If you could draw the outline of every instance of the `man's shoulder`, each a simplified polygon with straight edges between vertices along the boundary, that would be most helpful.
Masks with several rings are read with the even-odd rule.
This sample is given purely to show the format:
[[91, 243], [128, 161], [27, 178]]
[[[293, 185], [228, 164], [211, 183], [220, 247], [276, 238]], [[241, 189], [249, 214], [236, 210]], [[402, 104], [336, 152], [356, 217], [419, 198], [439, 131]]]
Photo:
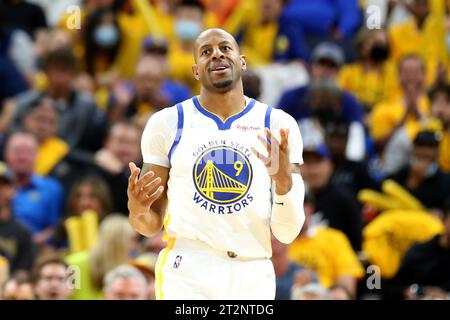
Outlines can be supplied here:
[[12, 234], [16, 236], [17, 237], [27, 236], [31, 237], [32, 232], [31, 231], [27, 226], [20, 222], [16, 219], [13, 218], [4, 224], [6, 227], [4, 230], [5, 234]]
[[166, 107], [156, 112], [152, 115], [152, 117], [156, 115], [160, 117], [163, 117], [172, 116], [179, 113], [178, 108], [179, 106], [184, 112], [187, 108], [192, 106], [193, 104], [192, 98], [189, 98], [168, 107]]
[[147, 122], [146, 129], [146, 133], [156, 130], [157, 131], [164, 130], [165, 132], [170, 131], [177, 130], [180, 124], [180, 119], [184, 121], [185, 116], [189, 111], [193, 104], [191, 99], [187, 99], [175, 105], [161, 109], [150, 116]]

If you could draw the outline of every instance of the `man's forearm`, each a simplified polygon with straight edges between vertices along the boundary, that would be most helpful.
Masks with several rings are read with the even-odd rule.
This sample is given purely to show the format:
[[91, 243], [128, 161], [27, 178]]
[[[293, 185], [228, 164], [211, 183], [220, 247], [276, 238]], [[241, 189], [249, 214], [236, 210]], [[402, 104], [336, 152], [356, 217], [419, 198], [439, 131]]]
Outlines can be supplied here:
[[142, 235], [147, 236], [145, 237], [150, 237], [158, 233], [161, 229], [163, 225], [163, 217], [152, 209], [150, 209], [149, 212], [143, 215], [135, 216], [130, 213], [129, 218], [130, 223], [135, 230]]
[[286, 194], [282, 195], [275, 194], [272, 209], [272, 214], [270, 223], [273, 234], [278, 240], [284, 243], [290, 243], [297, 237], [303, 225], [305, 218], [303, 206], [304, 196], [304, 184], [300, 174], [292, 174], [292, 187]]

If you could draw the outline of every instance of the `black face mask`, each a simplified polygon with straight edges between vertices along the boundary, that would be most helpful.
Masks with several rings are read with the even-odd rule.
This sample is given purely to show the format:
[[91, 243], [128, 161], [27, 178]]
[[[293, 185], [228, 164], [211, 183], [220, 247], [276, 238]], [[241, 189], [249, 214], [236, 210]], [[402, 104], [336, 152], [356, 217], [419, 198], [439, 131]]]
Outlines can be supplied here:
[[389, 46], [387, 45], [375, 44], [371, 49], [369, 53], [371, 59], [372, 59], [376, 62], [382, 62], [388, 59], [389, 55]]

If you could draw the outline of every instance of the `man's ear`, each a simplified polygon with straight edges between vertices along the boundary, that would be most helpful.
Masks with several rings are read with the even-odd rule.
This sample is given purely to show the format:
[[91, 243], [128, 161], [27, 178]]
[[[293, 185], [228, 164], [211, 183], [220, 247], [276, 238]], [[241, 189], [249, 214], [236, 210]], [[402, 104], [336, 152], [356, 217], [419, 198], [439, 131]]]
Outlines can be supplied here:
[[241, 55], [240, 57], [242, 69], [243, 71], [247, 69], [247, 64], [246, 57], [245, 55]]
[[199, 75], [198, 68], [197, 64], [193, 64], [195, 65], [192, 65], [192, 71], [194, 78], [198, 81], [200, 80]]

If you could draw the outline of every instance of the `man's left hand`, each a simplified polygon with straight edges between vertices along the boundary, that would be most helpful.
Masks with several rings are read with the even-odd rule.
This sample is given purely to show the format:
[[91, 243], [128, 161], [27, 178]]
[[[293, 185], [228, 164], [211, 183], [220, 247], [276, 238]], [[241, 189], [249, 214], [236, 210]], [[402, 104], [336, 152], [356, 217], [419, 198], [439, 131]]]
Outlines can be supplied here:
[[289, 129], [280, 129], [280, 142], [274, 137], [270, 130], [265, 128], [266, 138], [265, 138], [258, 134], [258, 139], [265, 147], [268, 153], [267, 157], [252, 148], [252, 152], [263, 162], [270, 176], [275, 183], [275, 192], [279, 195], [283, 195], [289, 192], [292, 186], [292, 174], [289, 156], [289, 146], [288, 141]]

